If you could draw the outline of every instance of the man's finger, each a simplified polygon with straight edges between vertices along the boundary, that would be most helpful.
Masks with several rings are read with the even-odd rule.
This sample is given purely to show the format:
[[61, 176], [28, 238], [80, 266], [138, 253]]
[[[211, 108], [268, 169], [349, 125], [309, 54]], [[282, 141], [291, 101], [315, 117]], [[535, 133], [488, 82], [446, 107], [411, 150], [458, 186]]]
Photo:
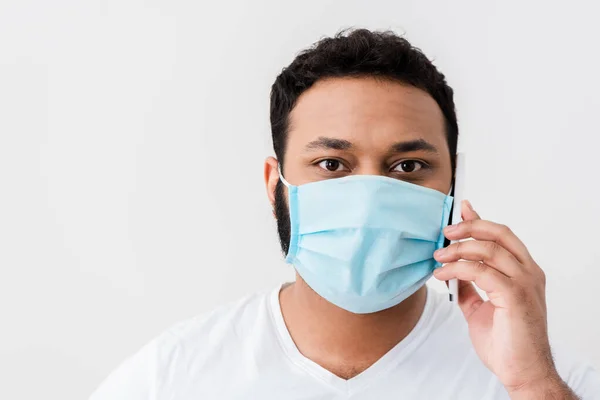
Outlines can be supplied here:
[[488, 293], [506, 293], [512, 287], [512, 282], [510, 278], [494, 268], [484, 263], [472, 261], [457, 261], [446, 264], [442, 267], [434, 270], [434, 275], [437, 279], [442, 280], [458, 279], [462, 281], [474, 282], [481, 289]]
[[505, 275], [512, 277], [519, 276], [523, 270], [522, 266], [516, 258], [509, 252], [495, 242], [488, 241], [468, 240], [469, 241], [457, 242], [445, 248], [438, 249], [434, 254], [434, 258], [441, 263], [449, 263], [460, 260], [480, 261], [496, 269]]
[[475, 220], [464, 221], [458, 224], [448, 226], [444, 229], [444, 233], [447, 238], [454, 241], [470, 238], [478, 240], [491, 241], [496, 243], [504, 248], [514, 255], [521, 263], [527, 263], [531, 257], [526, 247], [523, 243], [507, 226], [484, 220], [479, 219]]
[[471, 204], [468, 200], [463, 200], [461, 203], [461, 216], [463, 220], [464, 221], [468, 221], [481, 219], [479, 215], [473, 208]]

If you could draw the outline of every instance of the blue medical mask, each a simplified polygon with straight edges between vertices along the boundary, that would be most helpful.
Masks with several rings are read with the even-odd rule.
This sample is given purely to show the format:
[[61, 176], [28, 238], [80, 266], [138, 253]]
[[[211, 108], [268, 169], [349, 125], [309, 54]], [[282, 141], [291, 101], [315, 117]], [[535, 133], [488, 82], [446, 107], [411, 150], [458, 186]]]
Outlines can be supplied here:
[[286, 262], [291, 263], [305, 282], [317, 293], [330, 302], [353, 313], [372, 313], [397, 305], [421, 288], [440, 264], [433, 257], [434, 250], [443, 247], [444, 237], [442, 230], [448, 223], [453, 198], [436, 190], [383, 176], [371, 175], [354, 175], [295, 186], [288, 183], [280, 173], [281, 181], [288, 187], [291, 236]]

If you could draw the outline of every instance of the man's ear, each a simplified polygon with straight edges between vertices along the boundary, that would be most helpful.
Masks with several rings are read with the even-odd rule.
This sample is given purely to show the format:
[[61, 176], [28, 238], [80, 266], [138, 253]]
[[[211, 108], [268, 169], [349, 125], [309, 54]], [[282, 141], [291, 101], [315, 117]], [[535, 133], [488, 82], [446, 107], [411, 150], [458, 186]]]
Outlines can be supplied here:
[[265, 160], [264, 169], [264, 175], [265, 183], [267, 191], [268, 198], [272, 208], [273, 212], [273, 216], [275, 217], [275, 193], [276, 187], [279, 181], [278, 160], [273, 157], [269, 157]]

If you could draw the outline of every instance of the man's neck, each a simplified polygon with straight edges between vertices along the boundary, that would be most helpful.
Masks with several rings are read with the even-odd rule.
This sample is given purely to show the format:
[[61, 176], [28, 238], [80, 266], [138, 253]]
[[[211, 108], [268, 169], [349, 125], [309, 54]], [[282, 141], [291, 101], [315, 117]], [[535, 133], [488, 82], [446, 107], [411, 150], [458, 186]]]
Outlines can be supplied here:
[[280, 303], [285, 323], [296, 346], [303, 355], [341, 378], [349, 379], [357, 375], [369, 367], [406, 337], [416, 325], [424, 309], [427, 294], [424, 286], [397, 306], [376, 313], [366, 314], [354, 314], [329, 303], [315, 292], [297, 275], [295, 283], [284, 288], [280, 293]]

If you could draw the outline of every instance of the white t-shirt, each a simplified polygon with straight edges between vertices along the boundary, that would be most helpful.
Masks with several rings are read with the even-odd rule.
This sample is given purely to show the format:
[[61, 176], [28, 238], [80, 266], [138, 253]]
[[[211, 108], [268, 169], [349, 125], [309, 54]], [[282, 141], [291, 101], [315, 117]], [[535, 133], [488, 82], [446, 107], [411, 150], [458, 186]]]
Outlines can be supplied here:
[[[254, 295], [230, 305], [222, 307], [207, 315], [196, 317], [177, 324], [153, 340], [119, 366], [92, 395], [90, 400], [220, 400], [243, 399], [278, 400], [360, 400], [365, 399], [388, 400], [417, 399], [509, 399], [506, 391], [497, 379], [481, 362], [472, 347], [464, 318], [457, 307], [448, 302], [446, 296], [429, 289], [423, 314], [411, 333], [368, 369], [350, 380], [343, 380], [302, 355], [296, 347], [285, 325], [279, 303], [279, 286], [273, 292]], [[592, 366], [572, 363], [562, 354], [555, 354], [558, 370], [565, 381], [583, 400], [600, 399], [600, 378]]]

